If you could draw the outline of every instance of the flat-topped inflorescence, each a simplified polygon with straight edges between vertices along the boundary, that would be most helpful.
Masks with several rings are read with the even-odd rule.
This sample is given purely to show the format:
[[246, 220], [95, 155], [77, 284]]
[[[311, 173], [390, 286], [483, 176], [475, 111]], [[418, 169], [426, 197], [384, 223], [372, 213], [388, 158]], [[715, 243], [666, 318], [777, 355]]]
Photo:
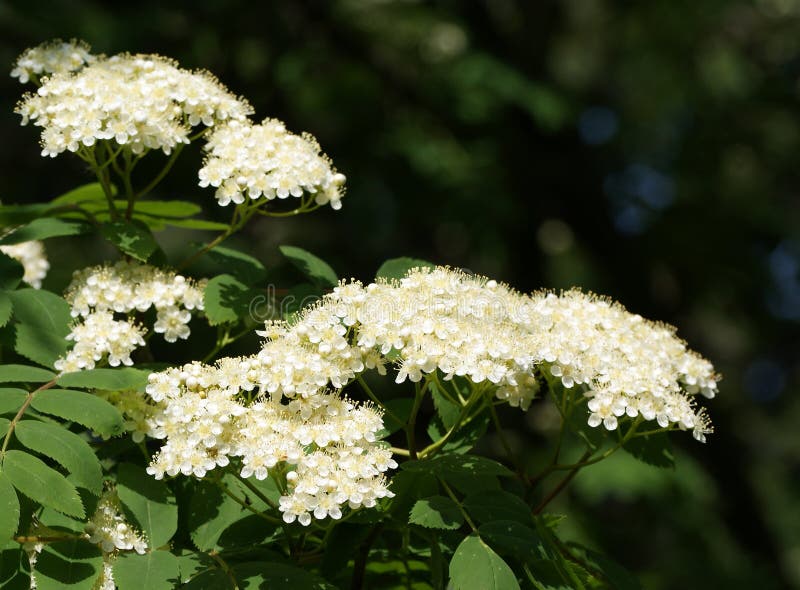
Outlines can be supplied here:
[[155, 476], [182, 474], [200, 476], [236, 457], [241, 461], [241, 476], [263, 478], [281, 462], [292, 474], [287, 480], [290, 491], [279, 503], [286, 519], [308, 524], [311, 515], [339, 517], [345, 501], [354, 507], [388, 494], [382, 473], [395, 465], [388, 450], [376, 442], [375, 434], [381, 427], [380, 413], [340, 397], [338, 392], [361, 373], [373, 368], [385, 375], [389, 362], [397, 367], [396, 382], [419, 381], [438, 371], [446, 381], [458, 375], [480, 385], [480, 390], [526, 410], [538, 389], [537, 377], [558, 378], [566, 389], [578, 387], [588, 399], [588, 425], [615, 429], [623, 416], [657, 421], [660, 426], [690, 430], [701, 442], [711, 429], [703, 410], [694, 410], [695, 393], [713, 397], [718, 379], [709, 363], [688, 349], [671, 327], [650, 322], [605, 299], [579, 292], [520, 294], [497, 282], [442, 268], [413, 270], [399, 281], [380, 280], [365, 287], [360, 282], [344, 282], [290, 322], [270, 322], [261, 334], [267, 338], [260, 352], [250, 357], [221, 359], [214, 367], [196, 363], [150, 375], [147, 393], [164, 408], [151, 435], [166, 441], [149, 470]]
[[157, 314], [153, 330], [162, 334], [167, 343], [190, 337], [189, 324], [194, 310], [202, 311], [205, 280], [197, 283], [181, 275], [144, 264], [119, 260], [115, 265], [101, 265], [76, 271], [65, 295], [73, 317], [80, 318], [67, 338], [76, 344], [66, 357], [56, 361], [55, 368], [63, 372], [93, 368], [98, 361], [106, 358], [111, 366], [132, 365], [130, 354], [137, 348], [144, 345], [145, 328], [133, 320], [132, 315], [155, 307]]

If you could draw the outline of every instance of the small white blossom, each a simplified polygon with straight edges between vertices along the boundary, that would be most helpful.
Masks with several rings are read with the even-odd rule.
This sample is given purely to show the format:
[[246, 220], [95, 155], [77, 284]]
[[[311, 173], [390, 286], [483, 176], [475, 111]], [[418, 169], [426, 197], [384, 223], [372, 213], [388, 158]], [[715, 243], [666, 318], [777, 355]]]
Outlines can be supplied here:
[[24, 84], [30, 81], [32, 77], [39, 78], [48, 74], [76, 71], [95, 61], [96, 57], [90, 53], [90, 46], [84, 42], [73, 40], [67, 42], [57, 39], [27, 50], [20, 55], [16, 61], [10, 75]]
[[34, 240], [11, 245], [0, 246], [0, 252], [19, 261], [22, 265], [24, 269], [23, 281], [33, 287], [37, 289], [41, 288], [41, 284], [47, 273], [50, 267], [45, 251], [43, 242]]

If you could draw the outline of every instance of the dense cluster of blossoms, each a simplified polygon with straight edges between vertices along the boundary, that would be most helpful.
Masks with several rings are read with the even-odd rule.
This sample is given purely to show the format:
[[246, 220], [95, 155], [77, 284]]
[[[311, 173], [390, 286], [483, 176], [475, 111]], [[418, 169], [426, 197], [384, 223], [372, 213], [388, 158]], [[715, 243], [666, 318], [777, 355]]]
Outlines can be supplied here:
[[97, 58], [90, 53], [90, 46], [84, 42], [73, 40], [67, 42], [57, 39], [27, 50], [18, 57], [11, 72], [11, 76], [19, 79], [19, 82], [24, 84], [33, 79], [37, 79], [49, 74], [70, 72], [78, 70], [91, 63]]
[[[153, 331], [162, 334], [168, 343], [188, 338], [190, 331], [188, 324], [192, 317], [191, 310], [203, 310], [204, 282], [196, 283], [180, 275], [143, 264], [119, 260], [116, 264], [91, 267], [75, 272], [65, 297], [71, 308], [72, 316], [80, 319], [66, 338], [76, 343], [65, 357], [56, 361], [55, 369], [66, 372], [93, 368], [97, 362], [107, 357], [110, 366], [132, 365], [131, 354], [136, 348], [144, 345], [145, 328], [135, 323], [130, 316], [137, 312], [142, 313], [154, 306], [157, 313]], [[114, 314], [125, 314], [125, 318], [118, 318]]]
[[341, 208], [342, 186], [346, 178], [334, 170], [329, 159], [320, 153], [320, 146], [310, 134], [295, 135], [287, 131], [283, 122], [268, 118], [261, 125], [235, 121], [215, 129], [206, 146], [207, 158], [199, 173], [201, 187], [213, 186], [220, 205], [225, 206], [232, 202], [238, 204], [245, 202], [246, 198], [256, 200], [262, 197], [266, 200], [300, 197], [307, 193], [313, 195], [316, 203], [321, 205], [328, 203], [335, 209]]
[[33, 287], [39, 289], [50, 267], [42, 241], [33, 240], [11, 245], [0, 246], [0, 251], [8, 256], [17, 260], [22, 264], [24, 271], [23, 281]]
[[155, 402], [166, 404], [151, 435], [166, 441], [148, 471], [157, 477], [181, 473], [200, 477], [238, 456], [243, 477], [266, 478], [269, 469], [282, 462], [289, 466], [288, 493], [279, 503], [286, 520], [310, 523], [310, 516], [339, 518], [342, 505], [367, 506], [388, 493], [382, 473], [395, 466], [387, 449], [374, 441], [382, 421], [373, 408], [356, 405], [329, 389], [339, 390], [367, 368], [385, 373], [389, 356], [397, 367], [396, 381], [417, 381], [438, 370], [445, 380], [462, 375], [515, 406], [526, 409], [536, 391], [536, 373], [546, 371], [569, 388], [579, 386], [588, 399], [588, 424], [615, 430], [620, 416], [637, 417], [692, 431], [700, 441], [711, 428], [703, 411], [695, 411], [693, 394], [715, 395], [717, 379], [709, 362], [688, 350], [670, 327], [649, 322], [604, 299], [578, 292], [520, 294], [499, 283], [444, 268], [414, 270], [399, 281], [381, 281], [365, 286], [357, 282], [342, 283], [316, 305], [303, 311], [293, 322], [267, 323], [262, 351], [251, 357], [222, 359], [213, 367], [195, 363], [151, 375], [147, 392]]
[[27, 94], [15, 109], [23, 117], [23, 125], [30, 121], [42, 128], [42, 155], [54, 157], [65, 151], [75, 152], [103, 140], [112, 140], [121, 146], [128, 146], [135, 155], [155, 148], [169, 154], [177, 145], [189, 143], [192, 127], [202, 124], [208, 127], [232, 120], [242, 120], [252, 113], [252, 109], [246, 101], [232, 94], [211, 73], [183, 70], [172, 60], [156, 55], [137, 55], [122, 54], [111, 57], [98, 56], [81, 69], [74, 71], [59, 70], [44, 79], [36, 92]]
[[119, 500], [115, 491], [106, 491], [100, 499], [94, 514], [89, 520], [85, 528], [89, 542], [97, 544], [104, 553], [133, 550], [140, 554], [144, 554], [148, 546], [146, 540], [128, 523], [123, 515]]

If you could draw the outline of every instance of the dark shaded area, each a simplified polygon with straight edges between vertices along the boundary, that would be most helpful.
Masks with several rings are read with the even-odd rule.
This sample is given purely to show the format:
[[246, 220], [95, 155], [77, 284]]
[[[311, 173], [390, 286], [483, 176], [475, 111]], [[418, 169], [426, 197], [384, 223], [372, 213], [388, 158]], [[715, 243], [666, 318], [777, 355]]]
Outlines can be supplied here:
[[[255, 105], [257, 117], [281, 117], [291, 130], [312, 132], [349, 181], [342, 211], [323, 210], [298, 219], [258, 221], [238, 241], [270, 267], [280, 259], [276, 246], [288, 243], [306, 248], [330, 262], [339, 275], [369, 279], [384, 259], [404, 254], [464, 268], [504, 280], [522, 290], [579, 286], [609, 295], [640, 314], [675, 324], [692, 347], [711, 359], [725, 377], [719, 398], [709, 403], [717, 431], [705, 447], [676, 435], [677, 472], [662, 472], [619, 457], [577, 476], [570, 498], [564, 536], [583, 540], [638, 573], [647, 588], [776, 588], [800, 586], [800, 357], [798, 323], [800, 316], [800, 105], [798, 98], [800, 3], [793, 0], [615, 3], [608, 0], [432, 2], [373, 0], [249, 2], [196, 1], [182, 8], [144, 0], [112, 11], [99, 2], [0, 3], [0, 63], [10, 64], [21, 50], [53, 37], [83, 37], [98, 52], [158, 52], [178, 59], [184, 67], [209, 69]], [[48, 199], [89, 178], [78, 160], [65, 156], [46, 161], [38, 156], [36, 129], [22, 126], [11, 110], [21, 91], [12, 78], [0, 78], [0, 164], [3, 202], [34, 202]], [[196, 186], [199, 149], [187, 149], [158, 196], [203, 202], [210, 218], [221, 218], [211, 191]], [[45, 286], [59, 291], [88, 248], [98, 261], [112, 252], [83, 238], [51, 241], [53, 268]], [[549, 427], [545, 409], [524, 416], [511, 412], [519, 445], [532, 445]], [[176, 257], [197, 234], [157, 235], [167, 254]]]

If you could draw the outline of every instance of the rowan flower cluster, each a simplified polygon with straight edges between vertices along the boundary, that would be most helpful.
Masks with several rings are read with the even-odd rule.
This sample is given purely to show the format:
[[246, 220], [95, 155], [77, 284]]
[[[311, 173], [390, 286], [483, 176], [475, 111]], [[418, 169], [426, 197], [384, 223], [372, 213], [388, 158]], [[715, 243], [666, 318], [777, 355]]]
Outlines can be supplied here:
[[22, 264], [24, 271], [23, 281], [33, 287], [37, 289], [41, 288], [41, 284], [47, 273], [50, 267], [42, 241], [33, 240], [11, 245], [0, 246], [0, 251], [8, 256], [17, 260]]
[[[54, 365], [57, 370], [66, 372], [93, 368], [98, 361], [106, 357], [110, 366], [132, 365], [131, 353], [137, 348], [144, 345], [145, 328], [132, 319], [132, 314], [145, 312], [153, 306], [156, 310], [156, 320], [152, 330], [162, 334], [168, 343], [188, 338], [190, 331], [188, 324], [191, 319], [193, 310], [203, 311], [204, 282], [196, 283], [180, 275], [139, 263], [120, 261], [115, 264], [91, 267], [75, 272], [65, 297], [71, 308], [72, 316], [80, 319], [66, 338], [75, 342], [74, 348]], [[126, 314], [121, 319], [115, 315]]]
[[164, 404], [164, 410], [155, 416], [156, 427], [149, 435], [166, 441], [147, 471], [158, 479], [180, 473], [201, 477], [214, 468], [227, 466], [233, 457], [239, 460], [241, 477], [267, 478], [270, 469], [281, 463], [291, 466], [285, 477], [289, 491], [280, 498], [280, 509], [286, 522], [310, 523], [312, 514], [317, 518], [341, 518], [344, 505], [354, 508], [374, 506], [379, 498], [391, 496], [382, 473], [397, 466], [389, 450], [378, 443], [376, 433], [383, 427], [381, 414], [370, 405], [360, 405], [327, 391], [281, 404], [280, 397], [258, 396], [249, 403], [254, 387], [248, 375], [259, 364], [255, 358], [222, 359], [214, 367], [195, 363], [151, 375], [147, 391], [155, 402]]
[[60, 70], [45, 79], [36, 92], [27, 94], [15, 108], [25, 126], [29, 121], [42, 128], [42, 155], [54, 157], [65, 151], [75, 152], [95, 145], [97, 141], [110, 140], [121, 146], [126, 146], [136, 155], [149, 150], [159, 149], [168, 154], [178, 145], [189, 143], [192, 127], [202, 124], [209, 127], [231, 120], [241, 120], [253, 112], [246, 101], [230, 93], [214, 76], [207, 72], [193, 72], [179, 68], [176, 62], [157, 55], [139, 55], [121, 54], [112, 57], [98, 56], [77, 72]]
[[101, 496], [94, 514], [87, 523], [85, 528], [89, 542], [97, 544], [104, 553], [133, 550], [140, 554], [144, 554], [148, 546], [146, 540], [124, 518], [116, 491], [107, 491]]
[[24, 84], [32, 80], [37, 81], [43, 76], [50, 74], [76, 71], [95, 61], [96, 57], [90, 53], [90, 46], [85, 42], [73, 40], [65, 42], [60, 39], [56, 39], [27, 50], [18, 57], [11, 72], [11, 76], [19, 79], [19, 82]]
[[211, 186], [216, 188], [216, 197], [220, 205], [224, 206], [230, 203], [240, 204], [249, 200], [301, 197], [305, 194], [313, 195], [316, 203], [320, 205], [329, 203], [333, 209], [341, 209], [342, 186], [346, 178], [334, 170], [329, 159], [320, 153], [320, 146], [310, 134], [295, 135], [287, 131], [283, 123], [273, 119], [268, 119], [258, 126], [249, 122], [235, 121], [215, 129], [209, 138], [205, 149], [208, 155], [199, 175], [201, 187]]
[[270, 322], [261, 334], [268, 337], [261, 351], [252, 357], [222, 359], [213, 367], [196, 363], [150, 375], [147, 393], [164, 406], [150, 435], [166, 442], [147, 471], [158, 478], [179, 473], [201, 477], [214, 468], [227, 466], [233, 456], [239, 459], [241, 476], [262, 479], [280, 463], [287, 465], [289, 493], [279, 500], [284, 519], [309, 524], [311, 516], [340, 518], [342, 505], [368, 506], [389, 493], [382, 473], [396, 465], [387, 449], [375, 442], [382, 418], [374, 409], [340, 397], [338, 391], [364, 371], [371, 368], [385, 374], [389, 356], [397, 367], [396, 381], [420, 381], [438, 370], [446, 381], [460, 375], [513, 405], [526, 409], [538, 387], [536, 376], [545, 370], [568, 388], [579, 386], [588, 400], [588, 424], [614, 430], [623, 414], [691, 430], [699, 441], [711, 430], [704, 413], [694, 410], [693, 393], [714, 396], [717, 379], [710, 364], [687, 348], [670, 327], [649, 322], [604, 299], [574, 291], [522, 295], [496, 282], [444, 268], [414, 270], [399, 281], [379, 281], [365, 287], [357, 282], [343, 283], [292, 322]]

